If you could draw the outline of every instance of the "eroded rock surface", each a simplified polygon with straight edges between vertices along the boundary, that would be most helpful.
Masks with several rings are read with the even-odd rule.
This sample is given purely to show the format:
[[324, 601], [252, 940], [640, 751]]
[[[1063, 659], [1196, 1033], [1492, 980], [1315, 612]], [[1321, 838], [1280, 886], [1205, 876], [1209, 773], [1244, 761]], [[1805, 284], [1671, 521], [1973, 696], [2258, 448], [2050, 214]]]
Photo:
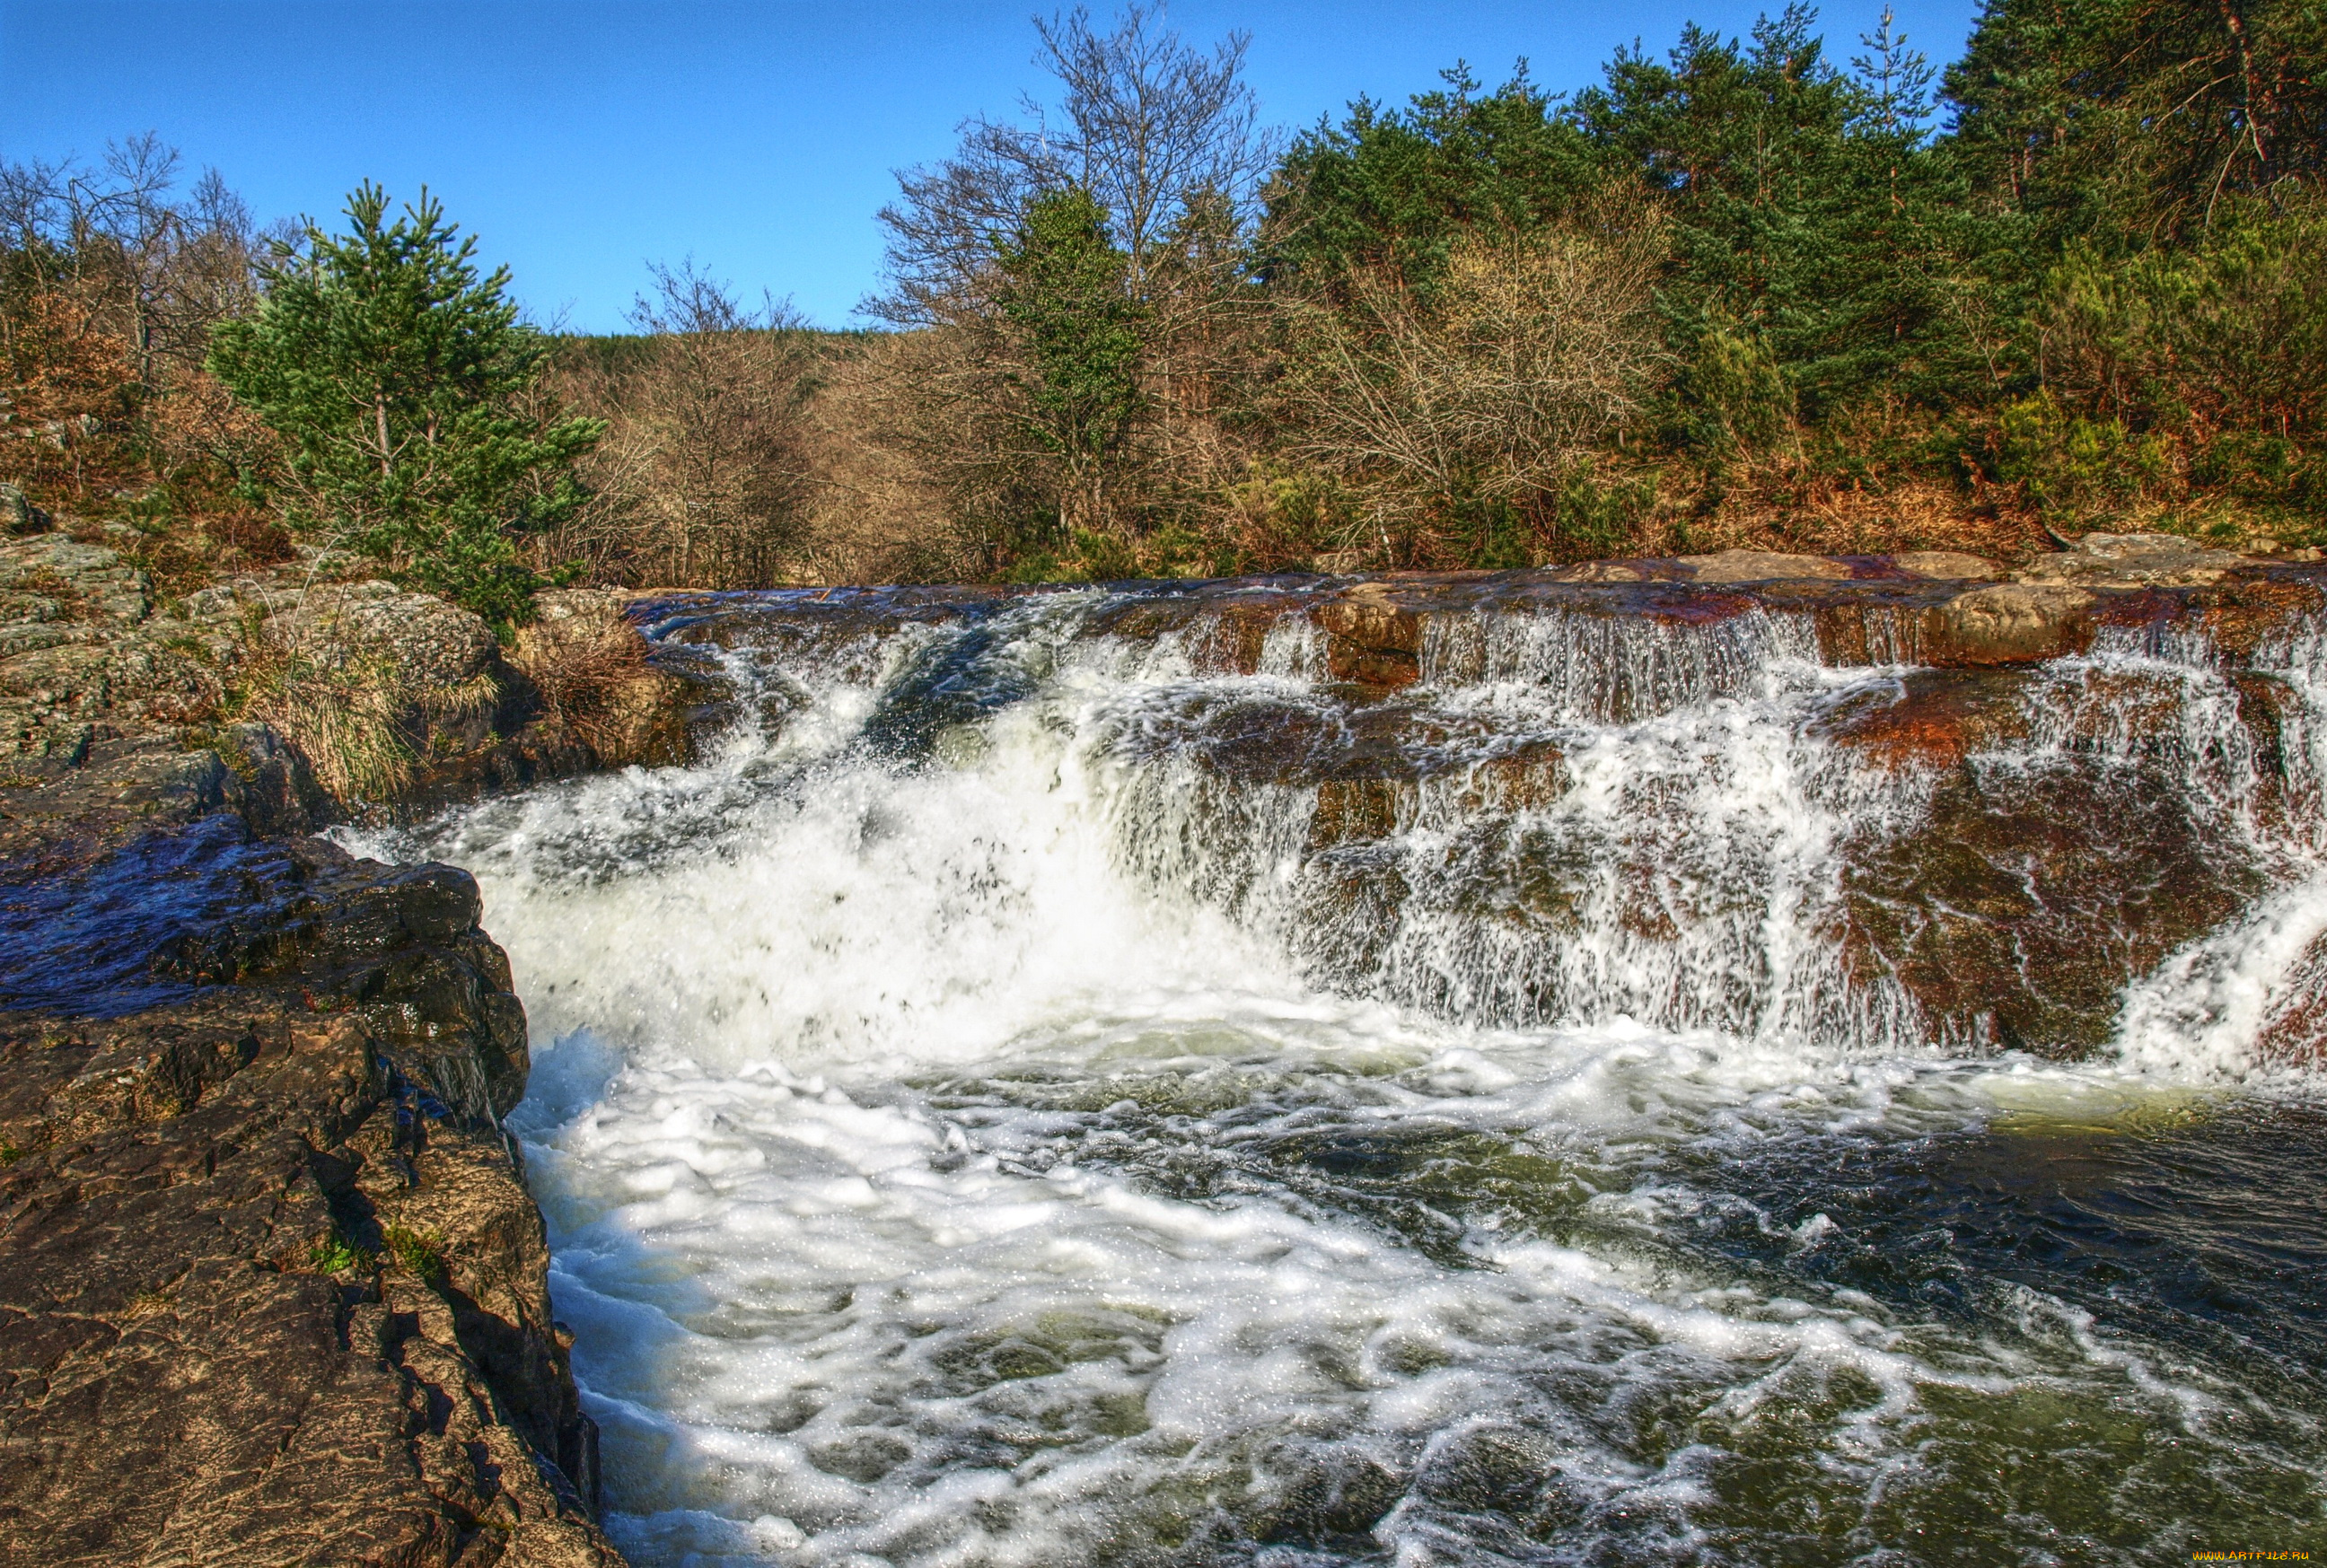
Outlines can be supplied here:
[[[213, 746], [220, 723], [240, 712], [270, 713], [266, 692], [294, 668], [397, 695], [393, 725], [417, 762], [393, 804], [407, 812], [595, 768], [685, 761], [689, 736], [684, 715], [696, 696], [678, 674], [650, 667], [646, 644], [625, 617], [626, 595], [583, 591], [543, 594], [541, 621], [504, 649], [481, 618], [441, 600], [376, 579], [334, 580], [355, 564], [328, 557], [227, 580], [173, 600], [156, 600], [147, 575], [110, 547], [47, 532], [0, 540], [0, 776], [46, 776], [35, 763], [79, 764], [107, 742]], [[297, 725], [283, 723], [275, 741], [298, 748]]]
[[617, 1564], [593, 1522], [594, 1432], [581, 1412], [548, 1299], [543, 1226], [498, 1120], [524, 1092], [526, 1027], [503, 956], [479, 928], [475, 883], [450, 866], [385, 868], [313, 839], [266, 840], [237, 807], [264, 793], [213, 756], [101, 748], [61, 787], [53, 814], [14, 817], [0, 854], [0, 1563], [34, 1564]]

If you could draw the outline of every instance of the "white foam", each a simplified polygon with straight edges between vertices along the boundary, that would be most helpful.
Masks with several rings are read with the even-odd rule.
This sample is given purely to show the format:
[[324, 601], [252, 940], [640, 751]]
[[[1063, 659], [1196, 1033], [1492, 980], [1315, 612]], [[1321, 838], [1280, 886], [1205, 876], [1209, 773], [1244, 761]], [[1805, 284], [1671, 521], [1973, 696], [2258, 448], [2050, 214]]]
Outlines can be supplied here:
[[[1318, 917], [1306, 882], [1314, 790], [1208, 773], [1170, 738], [1221, 695], [1304, 701], [1319, 664], [1312, 634], [1272, 636], [1262, 677], [1203, 681], [1177, 644], [1045, 656], [1037, 694], [943, 734], [910, 764], [858, 743], [893, 682], [947, 633], [855, 641], [788, 671], [736, 655], [739, 677], [791, 683], [703, 768], [567, 784], [461, 815], [414, 845], [475, 869], [534, 1022], [537, 1074], [516, 1127], [554, 1230], [556, 1294], [605, 1452], [615, 1534], [641, 1563], [1064, 1563], [1135, 1555], [1124, 1544], [1311, 1517], [1339, 1488], [1388, 1485], [1401, 1499], [1369, 1528], [1396, 1561], [1441, 1563], [1460, 1535], [1428, 1479], [1491, 1442], [1535, 1445], [1583, 1517], [1642, 1517], [1683, 1541], [1714, 1501], [1724, 1442], [1780, 1432], [1862, 1498], [1919, 1451], [1936, 1386], [1974, 1401], [2046, 1378], [2061, 1396], [2207, 1420], [2204, 1394], [2087, 1330], [1991, 1339], [1907, 1321], [1848, 1291], [1812, 1300], [1668, 1243], [1706, 1209], [1687, 1181], [1655, 1177], [1656, 1151], [1968, 1128], [2006, 1111], [2134, 1104], [2240, 1060], [2276, 983], [2327, 921], [2327, 893], [2304, 882], [2171, 965], [2134, 996], [2122, 1059], [2080, 1067], [1951, 1056], [1897, 999], [1849, 993], [1833, 931], [1845, 836], [1919, 810], [1928, 782], [1856, 768], [1816, 740], [1816, 716], [1875, 675], [1816, 671], [1778, 622], [1706, 651], [1659, 632], [1649, 714], [1603, 723], [1575, 683], [1530, 696], [1531, 658], [1581, 668], [1565, 642], [1485, 650], [1494, 686], [1421, 699], [1560, 733], [1572, 787], [1479, 828], [1454, 784], [1422, 789], [1379, 854], [1411, 890], [1385, 929]], [[1369, 1151], [1452, 1137], [1613, 1186], [1572, 1204], [1577, 1241], [1512, 1210], [1463, 1217], [1412, 1191], [1392, 1223], [1364, 1209], [1360, 1177], [1273, 1153], [1304, 1136]], [[1593, 869], [1556, 933], [1485, 918], [1463, 895], [1519, 871], [1554, 838]], [[1658, 1451], [1610, 1412], [1688, 1397], [1701, 1439]], [[1824, 1213], [1771, 1232], [1781, 1252], [1840, 1244]], [[1087, 596], [1043, 607], [1045, 639], [1088, 610]]]

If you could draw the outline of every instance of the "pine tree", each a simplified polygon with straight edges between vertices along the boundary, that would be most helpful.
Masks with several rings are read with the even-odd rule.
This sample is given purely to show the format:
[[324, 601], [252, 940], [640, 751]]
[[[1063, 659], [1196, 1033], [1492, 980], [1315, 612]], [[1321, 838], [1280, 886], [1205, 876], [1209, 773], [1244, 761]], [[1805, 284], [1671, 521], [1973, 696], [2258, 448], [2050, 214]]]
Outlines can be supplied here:
[[300, 247], [282, 252], [264, 271], [265, 294], [256, 313], [217, 329], [209, 362], [211, 371], [286, 440], [288, 473], [277, 495], [294, 528], [383, 560], [399, 581], [453, 598], [502, 625], [525, 619], [537, 576], [519, 558], [518, 537], [561, 520], [585, 499], [571, 466], [599, 437], [601, 421], [543, 418], [528, 398], [543, 368], [547, 344], [518, 321], [506, 267], [480, 277], [472, 238], [463, 238], [426, 192], [391, 224], [387, 192], [368, 182], [350, 197], [342, 236], [310, 227]]
[[1017, 234], [996, 246], [1002, 279], [996, 303], [1023, 345], [1023, 363], [1014, 375], [1024, 397], [1024, 424], [1059, 467], [1061, 523], [1067, 529], [1104, 527], [1107, 520], [1107, 483], [1142, 406], [1140, 308], [1127, 289], [1128, 257], [1109, 238], [1104, 212], [1089, 191], [1070, 186], [1032, 202]]
[[1957, 109], [1957, 144], [1982, 189], [2032, 219], [2039, 242], [2052, 252], [2082, 237], [2120, 255], [2211, 225], [2225, 202], [2293, 181], [2316, 182], [2327, 171], [2327, 9], [2313, 0], [1987, 0], [1964, 57], [1945, 73], [1946, 94]]

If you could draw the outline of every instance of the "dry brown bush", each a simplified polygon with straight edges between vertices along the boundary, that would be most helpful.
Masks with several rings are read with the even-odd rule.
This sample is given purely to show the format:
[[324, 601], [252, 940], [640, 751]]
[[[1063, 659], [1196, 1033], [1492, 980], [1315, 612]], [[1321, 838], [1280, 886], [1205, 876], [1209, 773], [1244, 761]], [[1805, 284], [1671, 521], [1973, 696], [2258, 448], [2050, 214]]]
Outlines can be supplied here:
[[603, 759], [621, 755], [636, 723], [630, 696], [648, 668], [646, 642], [639, 631], [614, 614], [577, 613], [560, 617], [547, 617], [521, 630], [507, 658], [534, 684], [546, 712]]
[[1530, 236], [1472, 235], [1457, 243], [1435, 290], [1425, 299], [1393, 273], [1362, 270], [1341, 279], [1337, 299], [1315, 295], [1285, 307], [1288, 350], [1277, 397], [1287, 455], [1337, 477], [1360, 498], [1369, 523], [1411, 530], [1468, 503], [1527, 505], [1552, 491], [1580, 458], [1601, 445], [1637, 413], [1661, 359], [1650, 295], [1664, 246], [1659, 224], [1648, 211], [1612, 231], [1564, 227]]
[[766, 587], [790, 581], [812, 487], [806, 447], [806, 408], [818, 357], [814, 339], [785, 304], [771, 300], [756, 312], [741, 307], [725, 288], [688, 264], [656, 270], [657, 296], [638, 301], [632, 319], [645, 335], [614, 356], [569, 356], [547, 393], [575, 410], [605, 418], [609, 428], [581, 471], [596, 500], [539, 546], [547, 565], [581, 562], [593, 582], [722, 588]]

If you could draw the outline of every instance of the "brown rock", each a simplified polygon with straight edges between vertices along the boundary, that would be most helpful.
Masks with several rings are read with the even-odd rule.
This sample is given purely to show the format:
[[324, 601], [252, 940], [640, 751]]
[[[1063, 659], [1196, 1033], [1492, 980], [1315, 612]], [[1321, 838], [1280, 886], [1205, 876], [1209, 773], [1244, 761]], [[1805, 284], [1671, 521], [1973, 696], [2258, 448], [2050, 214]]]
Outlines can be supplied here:
[[695, 681], [655, 663], [649, 642], [626, 614], [630, 598], [611, 590], [565, 590], [537, 595], [538, 620], [518, 632], [509, 662], [529, 680], [552, 727], [587, 748], [580, 767], [682, 766], [696, 755], [688, 715], [699, 696]]
[[1705, 583], [1726, 583], [1799, 580], [1847, 579], [1854, 574], [1846, 564], [1824, 556], [1737, 549], [1730, 549], [1709, 555], [1677, 556], [1678, 562], [1691, 569], [1690, 579]]
[[1995, 750], [2027, 737], [2033, 726], [2025, 705], [2029, 677], [2020, 670], [1920, 671], [1908, 674], [1896, 695], [1875, 694], [1838, 715], [1825, 732], [1834, 740], [1890, 767], [1951, 767], [1969, 754]]
[[2258, 1053], [2266, 1061], [2318, 1067], [2327, 1065], [2327, 938], [2314, 939], [2282, 978], [2270, 999], [2257, 1040]]
[[1964, 553], [1947, 551], [1911, 551], [1896, 554], [1889, 559], [1899, 569], [1922, 578], [1945, 581], [2002, 579], [2005, 574], [2004, 569], [1995, 563], [1986, 558]]
[[2094, 632], [2094, 593], [2083, 588], [2056, 585], [2001, 584], [1960, 593], [1925, 613], [1922, 627], [1923, 653], [1930, 664], [1958, 667], [2031, 663], [2082, 651], [2090, 645]]
[[2217, 583], [2229, 571], [2250, 563], [2247, 557], [2227, 551], [2205, 547], [2182, 537], [2154, 534], [2116, 535], [2095, 532], [2082, 537], [2076, 549], [2038, 558], [2014, 574], [2016, 581], [2028, 583], [2103, 583], [2122, 585], [2202, 586]]
[[2125, 767], [2075, 755], [2045, 763], [1957, 764], [1939, 779], [1924, 822], [1907, 837], [1857, 843], [1846, 853], [1846, 938], [1862, 982], [1886, 975], [1897, 982], [1931, 1021], [1962, 1038], [2073, 1059], [2104, 1045], [2113, 1033], [2123, 988], [2175, 948], [2220, 922], [2260, 890], [2260, 874], [2233, 845], [2209, 842], [2179, 783], [2157, 766]]
[[1410, 816], [1415, 790], [1411, 780], [1388, 778], [1328, 779], [1319, 785], [1310, 835], [1311, 849], [1321, 849], [1348, 841], [1378, 839], [1396, 832], [1402, 813]]
[[[49, 944], [28, 971], [22, 929], [0, 929], [0, 1007], [37, 992], [45, 1005], [0, 1017], [0, 1564], [575, 1563], [610, 1568], [620, 1562], [589, 1517], [596, 1456], [550, 1315], [541, 1224], [494, 1119], [523, 1088], [524, 1025], [500, 952], [477, 929], [474, 884], [447, 867], [391, 871], [320, 845], [244, 843], [207, 817], [14, 865], [7, 875], [39, 875], [42, 896], [126, 897], [124, 935], [163, 946], [142, 989], [124, 985], [104, 940]], [[8, 922], [27, 907], [21, 885], [0, 900]]]
[[1314, 621], [1326, 632], [1329, 670], [1333, 678], [1388, 689], [1407, 686], [1418, 679], [1423, 632], [1422, 618], [1390, 599], [1380, 583], [1369, 583], [1321, 605], [1313, 613]]

